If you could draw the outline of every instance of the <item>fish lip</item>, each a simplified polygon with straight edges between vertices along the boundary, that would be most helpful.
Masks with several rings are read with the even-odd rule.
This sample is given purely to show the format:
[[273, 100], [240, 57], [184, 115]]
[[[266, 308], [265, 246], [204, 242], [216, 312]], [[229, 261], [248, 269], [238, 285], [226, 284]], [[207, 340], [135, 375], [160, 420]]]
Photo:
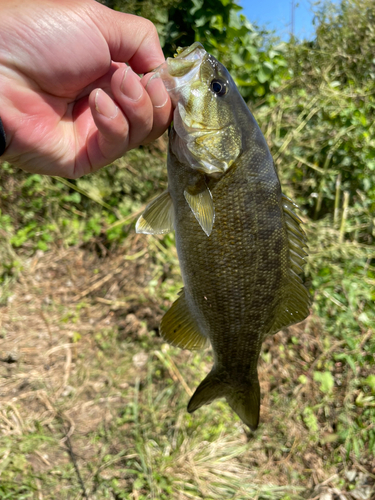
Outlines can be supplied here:
[[177, 95], [183, 87], [199, 76], [201, 64], [208, 58], [208, 54], [200, 42], [195, 42], [192, 46], [185, 48], [181, 48], [177, 49], [177, 53], [174, 58], [167, 58], [166, 61], [154, 70], [154, 74], [149, 81], [155, 77], [160, 77], [162, 80], [175, 105], [177, 102]]
[[182, 59], [186, 58], [198, 49], [201, 50], [206, 53], [206, 52], [203, 46], [200, 42], [194, 42], [191, 46], [183, 48], [179, 47], [177, 50], [174, 58], [177, 59], [181, 58]]

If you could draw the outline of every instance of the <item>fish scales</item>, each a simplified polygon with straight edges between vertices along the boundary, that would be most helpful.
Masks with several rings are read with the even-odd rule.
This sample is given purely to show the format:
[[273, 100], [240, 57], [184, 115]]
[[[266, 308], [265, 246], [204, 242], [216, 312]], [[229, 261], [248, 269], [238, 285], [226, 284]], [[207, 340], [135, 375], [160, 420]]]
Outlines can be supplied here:
[[169, 138], [168, 169], [168, 190], [150, 203], [137, 223], [136, 231], [151, 234], [162, 234], [174, 229], [176, 234], [176, 244], [184, 285], [179, 297], [162, 319], [160, 332], [164, 339], [173, 345], [189, 349], [199, 349], [211, 342], [214, 357], [214, 367], [196, 390], [188, 405], [188, 411], [192, 412], [219, 397], [224, 397], [243, 422], [254, 430], [259, 423], [260, 393], [257, 366], [262, 343], [265, 337], [308, 316], [310, 299], [301, 277], [306, 245], [305, 235], [293, 210], [293, 203], [282, 195], [280, 184], [267, 144], [255, 120], [225, 68], [197, 43], [186, 49], [179, 49], [176, 59], [170, 59], [156, 71], [163, 80], [175, 106], [173, 126]]
[[[185, 289], [185, 294], [189, 296], [193, 313], [210, 339], [218, 362], [230, 370], [242, 371], [251, 370], [255, 371], [261, 343], [273, 322], [272, 313], [279, 298], [273, 291], [280, 289], [288, 271], [286, 237], [281, 218], [281, 193], [277, 177], [273, 181], [273, 187], [270, 177], [266, 182], [265, 189], [254, 183], [251, 154], [241, 156], [226, 175], [219, 179], [211, 189], [215, 207], [215, 230], [208, 238], [196, 222], [194, 215], [185, 201], [182, 187], [189, 183], [192, 174], [190, 168], [179, 163], [170, 151], [168, 170], [169, 189], [174, 206], [178, 207], [175, 214], [176, 242]], [[267, 229], [271, 222], [273, 230]], [[248, 355], [254, 352], [254, 358]]]

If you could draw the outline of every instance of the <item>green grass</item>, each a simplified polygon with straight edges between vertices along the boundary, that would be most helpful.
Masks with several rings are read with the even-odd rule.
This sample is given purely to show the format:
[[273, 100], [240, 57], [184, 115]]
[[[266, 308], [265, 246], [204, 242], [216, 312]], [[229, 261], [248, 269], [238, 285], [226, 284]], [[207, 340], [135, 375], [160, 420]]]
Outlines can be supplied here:
[[[375, 389], [370, 358], [374, 353], [374, 340], [360, 323], [353, 332], [348, 315], [346, 328], [334, 329], [335, 315], [323, 317], [315, 313], [304, 325], [291, 328], [266, 341], [260, 360], [260, 375], [262, 394], [261, 425], [254, 435], [250, 434], [224, 401], [219, 401], [190, 415], [185, 411], [189, 396], [213, 364], [210, 351], [193, 354], [164, 345], [155, 331], [160, 318], [181, 286], [173, 240], [131, 236], [105, 258], [91, 248], [63, 250], [61, 255], [48, 253], [40, 255], [37, 263], [25, 263], [19, 275], [19, 283], [12, 283], [9, 290], [12, 300], [2, 307], [2, 322], [5, 332], [2, 342], [4, 352], [16, 348], [21, 355], [15, 364], [1, 363], [2, 397], [0, 451], [1, 485], [0, 498], [71, 499], [87, 498], [94, 499], [248, 499], [296, 500], [317, 497], [315, 486], [328, 480], [328, 485], [347, 493], [355, 486], [344, 474], [348, 470], [367, 471], [369, 482], [374, 462]], [[331, 301], [329, 295], [315, 301], [317, 313]]]

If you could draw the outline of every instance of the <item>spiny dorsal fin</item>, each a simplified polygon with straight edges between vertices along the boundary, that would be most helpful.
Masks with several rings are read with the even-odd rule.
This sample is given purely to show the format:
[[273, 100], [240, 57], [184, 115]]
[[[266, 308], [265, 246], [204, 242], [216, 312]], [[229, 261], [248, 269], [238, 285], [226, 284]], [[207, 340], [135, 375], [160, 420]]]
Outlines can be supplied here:
[[211, 193], [208, 187], [204, 185], [204, 188], [200, 192], [196, 194], [192, 194], [187, 190], [184, 191], [185, 198], [197, 220], [207, 236], [210, 236], [215, 218], [215, 214], [214, 205]]
[[283, 194], [282, 197], [284, 220], [286, 225], [289, 243], [289, 263], [290, 267], [289, 272], [289, 280], [283, 292], [284, 299], [279, 306], [274, 322], [271, 329], [271, 333], [275, 333], [281, 329], [304, 320], [308, 316], [311, 299], [308, 291], [305, 287], [302, 280], [303, 268], [307, 254], [305, 248], [307, 249], [306, 236], [301, 226], [302, 220], [294, 213], [293, 209], [298, 206]]
[[165, 191], [151, 202], [147, 206], [145, 210], [138, 220], [136, 226], [136, 233], [153, 234], [164, 234], [173, 230], [173, 205], [171, 197], [168, 191]]
[[191, 314], [187, 304], [184, 289], [182, 289], [180, 293], [180, 297], [173, 303], [171, 307], [163, 317], [160, 326], [160, 333], [163, 339], [172, 345], [184, 349], [195, 350], [203, 348], [208, 344], [208, 340], [201, 332], [197, 323]]

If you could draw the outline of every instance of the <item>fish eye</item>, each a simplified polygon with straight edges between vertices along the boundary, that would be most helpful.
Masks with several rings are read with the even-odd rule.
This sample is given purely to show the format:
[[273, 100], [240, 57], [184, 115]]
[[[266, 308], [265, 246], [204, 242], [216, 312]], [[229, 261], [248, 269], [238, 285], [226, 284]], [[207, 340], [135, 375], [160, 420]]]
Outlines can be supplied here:
[[222, 96], [226, 94], [228, 89], [227, 82], [217, 79], [215, 79], [211, 81], [210, 87], [213, 92], [217, 95], [220, 96]]

